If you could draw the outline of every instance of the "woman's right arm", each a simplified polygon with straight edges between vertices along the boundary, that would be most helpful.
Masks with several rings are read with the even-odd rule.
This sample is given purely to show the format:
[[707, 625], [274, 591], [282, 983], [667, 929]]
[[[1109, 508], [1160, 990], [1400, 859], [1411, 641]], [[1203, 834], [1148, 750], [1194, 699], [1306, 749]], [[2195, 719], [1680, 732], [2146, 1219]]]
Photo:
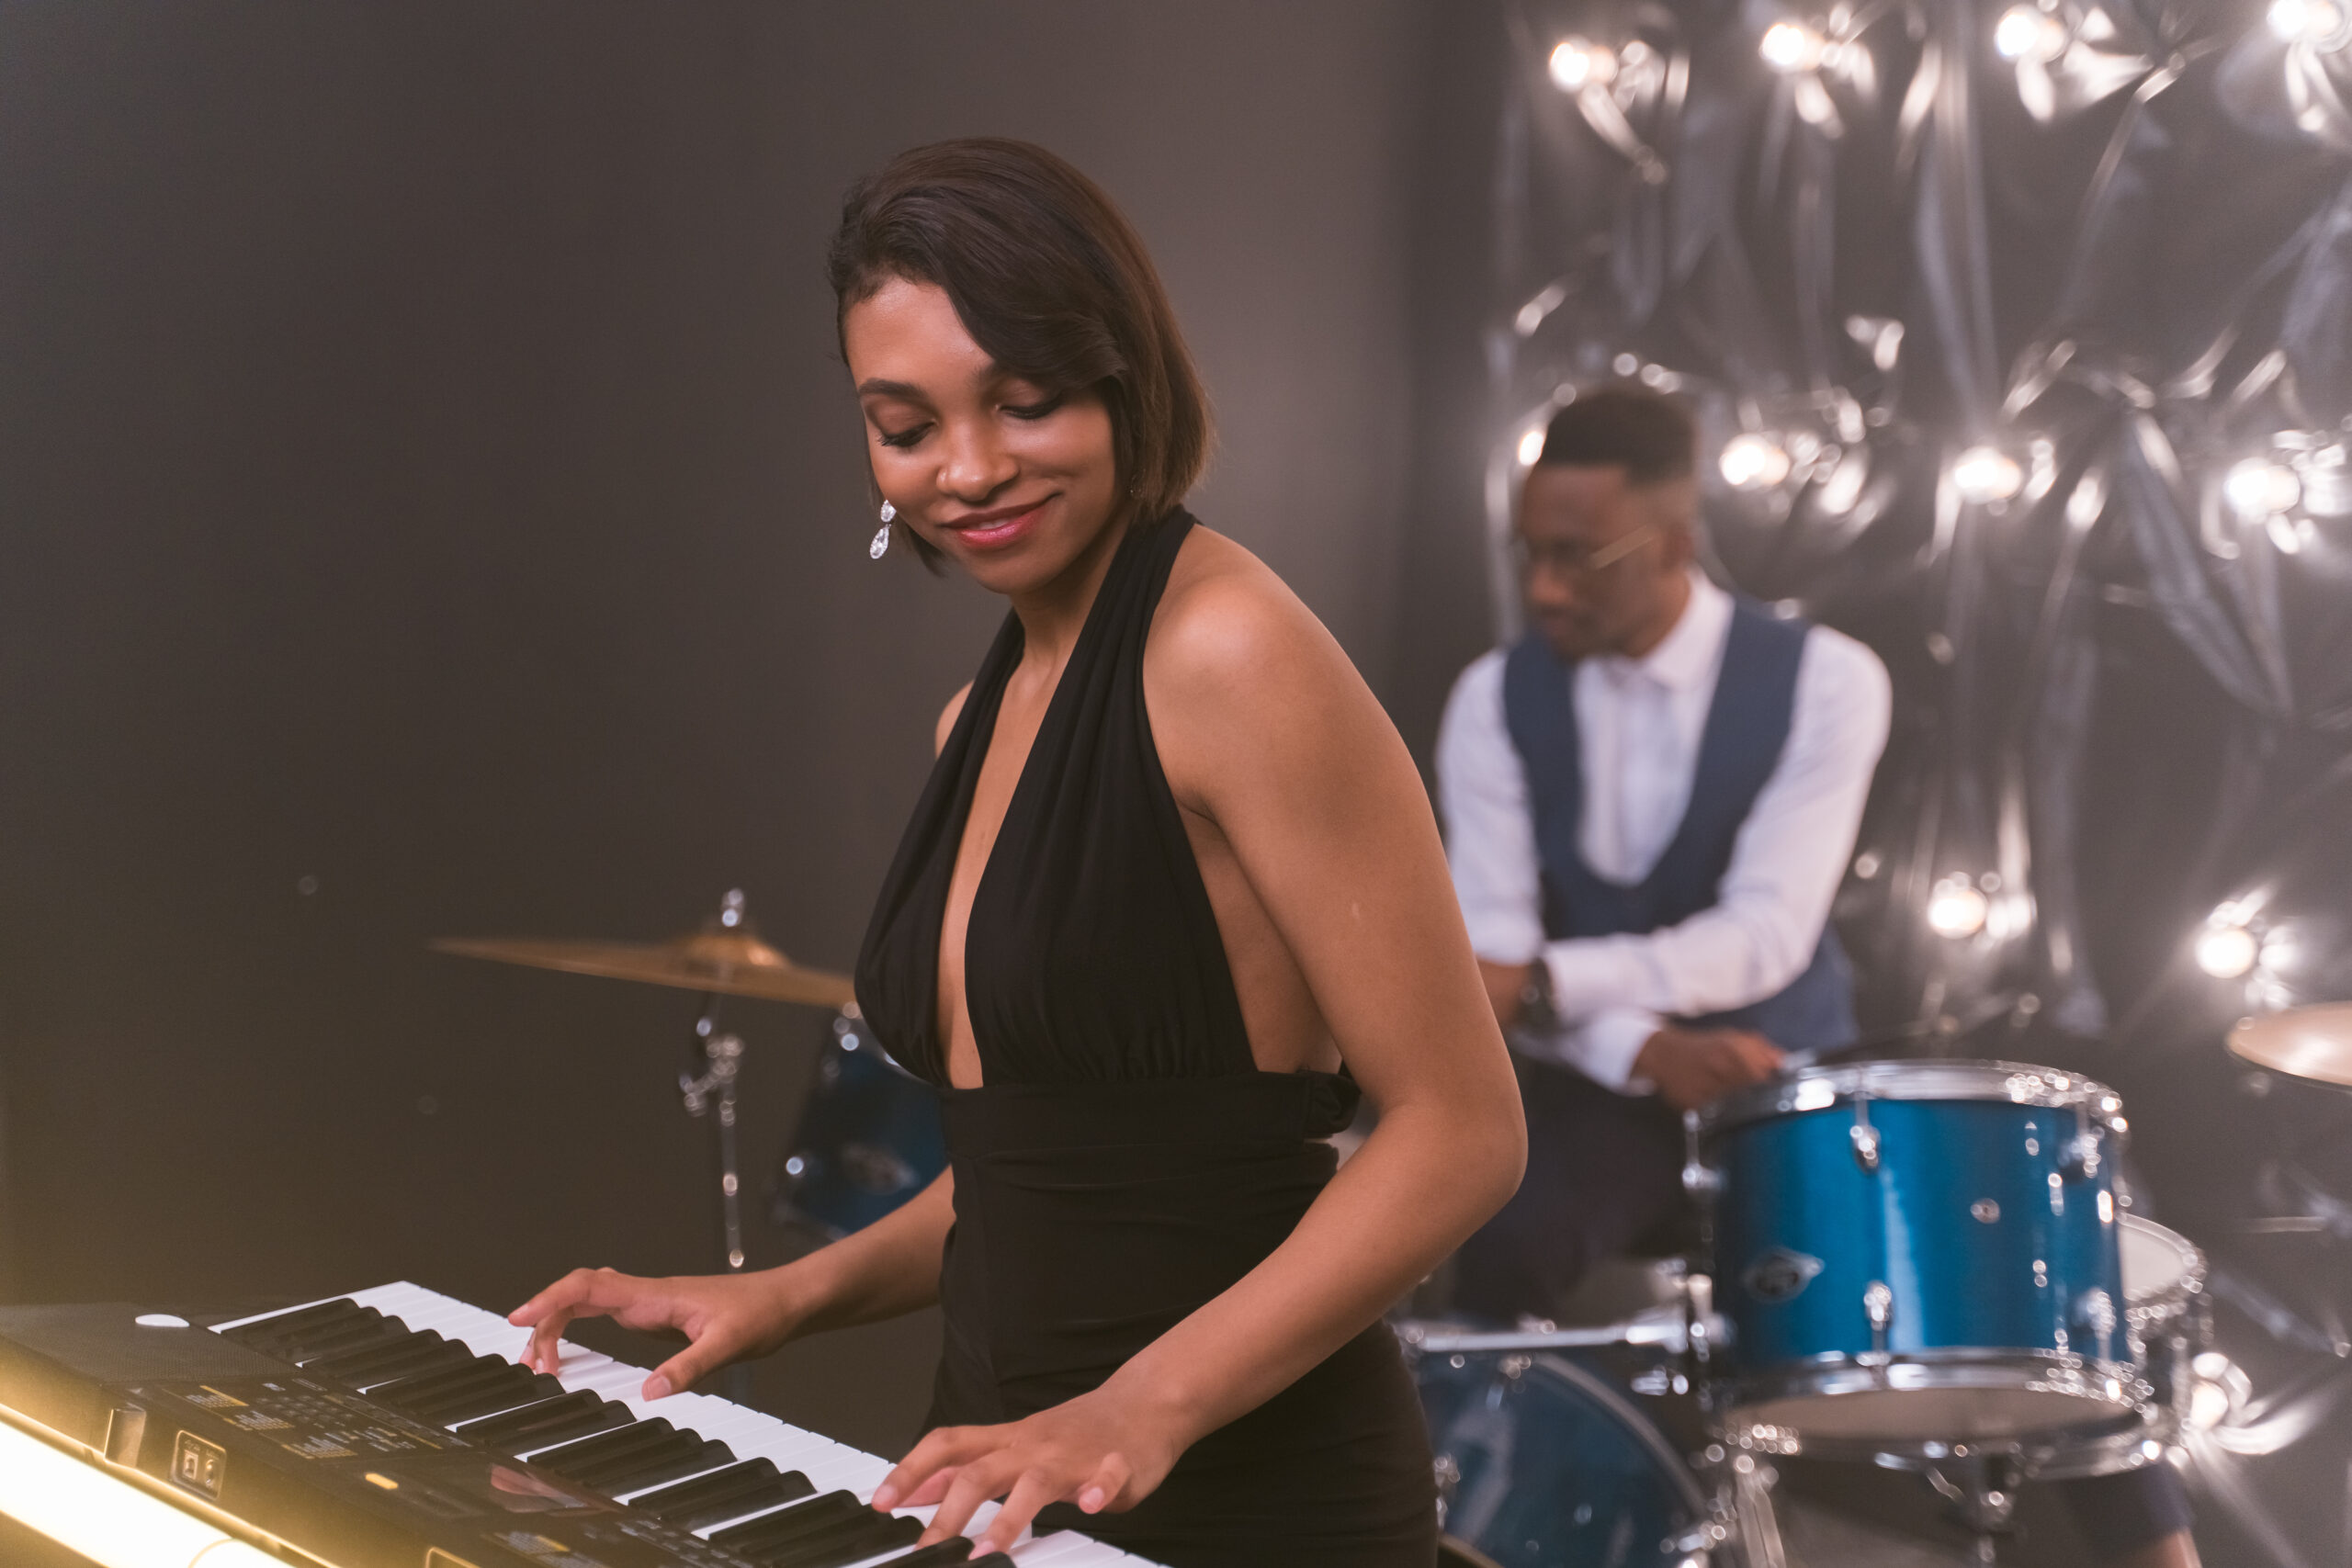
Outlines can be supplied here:
[[643, 1278], [604, 1269], [572, 1270], [510, 1314], [509, 1323], [534, 1329], [522, 1360], [537, 1371], [555, 1372], [562, 1331], [576, 1317], [609, 1316], [628, 1328], [683, 1332], [690, 1345], [652, 1371], [643, 1386], [643, 1397], [653, 1400], [687, 1388], [728, 1362], [771, 1352], [794, 1337], [899, 1315], [936, 1302], [944, 1239], [953, 1220], [953, 1176], [947, 1170], [888, 1217], [794, 1262], [753, 1274]]

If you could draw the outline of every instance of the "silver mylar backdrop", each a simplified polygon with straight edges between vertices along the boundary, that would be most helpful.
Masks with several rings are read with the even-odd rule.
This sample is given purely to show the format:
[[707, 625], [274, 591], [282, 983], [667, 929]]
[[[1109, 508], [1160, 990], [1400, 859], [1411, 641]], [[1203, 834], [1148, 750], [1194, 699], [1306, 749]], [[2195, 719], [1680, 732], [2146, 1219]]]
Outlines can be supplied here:
[[[2339, 1101], [2228, 1068], [2220, 1035], [2240, 1012], [2352, 995], [2352, 7], [2338, 0], [2192, 4], [2141, 0], [1522, 4], [1509, 13], [1516, 63], [1498, 111], [1487, 364], [1494, 405], [1487, 510], [1498, 545], [1532, 434], [1579, 387], [1623, 375], [1684, 393], [1701, 412], [1715, 566], [1742, 589], [1864, 636], [1894, 672], [1899, 716], [1838, 916], [1865, 979], [1866, 1026], [1970, 1054], [2075, 1058], [2118, 1079], [2135, 1104], [2153, 1188], [2217, 1258], [2217, 1294], [2259, 1329], [2254, 1393], [2195, 1441], [2198, 1479], [2256, 1551], [2285, 1564], [2342, 1559], [2348, 1535], [2345, 1434], [2287, 1455], [2345, 1393], [2342, 1256], [2317, 1233], [2352, 1235]], [[1515, 598], [1498, 548], [1496, 603]]]

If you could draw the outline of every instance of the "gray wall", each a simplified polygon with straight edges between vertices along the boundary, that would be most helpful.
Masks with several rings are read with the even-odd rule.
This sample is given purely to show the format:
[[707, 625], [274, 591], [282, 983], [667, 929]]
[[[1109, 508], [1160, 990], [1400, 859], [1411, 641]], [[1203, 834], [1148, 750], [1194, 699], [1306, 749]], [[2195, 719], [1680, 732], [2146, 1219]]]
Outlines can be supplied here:
[[[1219, 409], [1224, 445], [1195, 509], [1270, 559], [1387, 691], [1431, 711], [1420, 638], [1475, 648], [1482, 605], [1404, 592], [1416, 495], [1415, 294], [1460, 261], [1422, 236], [1415, 214], [1470, 209], [1449, 161], [1490, 121], [1476, 104], [1431, 142], [1432, 72], [1464, 13], [1407, 0], [821, 4], [19, 2], [0, 9], [0, 1017], [9, 1201], [5, 1294], [17, 1299], [196, 1298], [331, 1291], [401, 1276], [502, 1305], [575, 1262], [667, 1272], [707, 1266], [704, 1144], [669, 1090], [693, 1004], [685, 994], [469, 964], [424, 951], [435, 932], [663, 936], [741, 885], [768, 935], [806, 961], [843, 967], [923, 769], [936, 706], [975, 663], [999, 609], [971, 588], [866, 557], [864, 476], [818, 262], [843, 185], [907, 143], [972, 131], [1033, 136], [1078, 159], [1123, 201], [1157, 253]], [[919, 1409], [933, 1329], [922, 1321], [781, 1359], [761, 1391], [774, 1407], [875, 1448], [903, 1439]], [[731, 1015], [750, 1037], [753, 1158], [773, 1158], [823, 1019], [756, 1004]]]

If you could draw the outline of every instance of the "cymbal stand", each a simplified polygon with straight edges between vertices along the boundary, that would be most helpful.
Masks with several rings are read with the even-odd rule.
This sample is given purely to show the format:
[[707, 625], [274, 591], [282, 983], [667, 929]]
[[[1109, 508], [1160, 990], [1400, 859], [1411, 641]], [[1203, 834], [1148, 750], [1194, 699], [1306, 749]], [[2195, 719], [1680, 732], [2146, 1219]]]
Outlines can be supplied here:
[[[683, 1106], [691, 1117], [713, 1116], [719, 1191], [724, 1267], [730, 1273], [742, 1273], [746, 1264], [740, 1201], [741, 1179], [737, 1130], [736, 1089], [744, 1045], [738, 1035], [717, 1032], [717, 1018], [721, 999], [717, 993], [706, 994], [694, 1029], [702, 1072], [681, 1072], [677, 1079]], [[739, 1361], [721, 1371], [718, 1387], [723, 1396], [740, 1404], [750, 1404], [752, 1393], [752, 1368]]]
[[715, 1111], [715, 1143], [719, 1182], [723, 1258], [728, 1272], [741, 1272], [746, 1265], [740, 1202], [741, 1183], [737, 1133], [736, 1089], [743, 1047], [739, 1035], [716, 1032], [717, 996], [705, 998], [704, 1010], [695, 1026], [703, 1068], [699, 1075], [681, 1072], [678, 1081], [683, 1105], [688, 1115], [699, 1118]]

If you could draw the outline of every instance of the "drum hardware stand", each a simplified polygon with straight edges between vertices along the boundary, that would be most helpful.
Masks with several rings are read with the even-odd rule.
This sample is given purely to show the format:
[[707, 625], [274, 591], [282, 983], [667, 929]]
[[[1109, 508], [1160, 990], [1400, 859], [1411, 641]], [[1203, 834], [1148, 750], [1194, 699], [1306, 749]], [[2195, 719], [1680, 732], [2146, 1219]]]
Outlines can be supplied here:
[[[721, 998], [716, 993], [707, 993], [694, 1030], [702, 1071], [679, 1073], [678, 1085], [684, 1110], [694, 1118], [713, 1114], [725, 1267], [729, 1274], [741, 1274], [746, 1264], [740, 1201], [741, 1177], [737, 1131], [736, 1090], [744, 1045], [738, 1035], [716, 1032]], [[752, 1368], [740, 1362], [723, 1369], [718, 1382], [723, 1396], [741, 1404], [750, 1404], [752, 1393]]]
[[716, 997], [706, 998], [706, 1010], [694, 1026], [705, 1068], [699, 1075], [681, 1072], [678, 1082], [684, 1110], [696, 1119], [715, 1110], [716, 1153], [718, 1168], [724, 1260], [728, 1272], [741, 1273], [746, 1261], [741, 1216], [736, 1092], [743, 1045], [739, 1035], [715, 1032]]
[[1963, 1525], [1975, 1535], [1975, 1554], [1979, 1563], [1989, 1564], [1996, 1562], [1996, 1536], [2008, 1533], [2014, 1523], [2016, 1478], [2013, 1462], [2002, 1455], [1979, 1456], [1969, 1462], [1962, 1480], [1955, 1482], [1937, 1464], [1927, 1465], [1922, 1472], [1936, 1491], [1957, 1508]]

